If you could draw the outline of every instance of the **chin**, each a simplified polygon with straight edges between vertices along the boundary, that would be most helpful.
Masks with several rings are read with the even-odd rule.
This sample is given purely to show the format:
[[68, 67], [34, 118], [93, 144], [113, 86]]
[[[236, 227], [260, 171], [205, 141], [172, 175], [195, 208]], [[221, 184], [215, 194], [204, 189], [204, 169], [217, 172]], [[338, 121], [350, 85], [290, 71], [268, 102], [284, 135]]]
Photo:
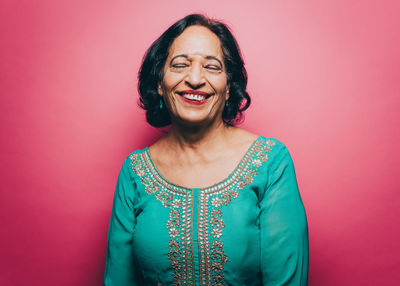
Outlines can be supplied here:
[[191, 116], [187, 115], [183, 115], [181, 116], [177, 116], [175, 122], [180, 125], [187, 126], [199, 127], [204, 126], [211, 125], [209, 124], [217, 120], [217, 118], [213, 116], [205, 116], [193, 115]]
[[182, 108], [176, 108], [174, 113], [175, 113], [176, 122], [179, 124], [190, 126], [188, 125], [195, 126], [204, 126], [219, 120], [220, 117], [222, 121], [222, 109], [221, 111], [221, 115], [218, 115], [219, 111], [215, 110], [215, 106], [210, 106], [202, 110], [189, 110], [184, 107]]
[[188, 118], [184, 118], [182, 117], [178, 119], [179, 123], [185, 125], [200, 126], [208, 124], [211, 121], [213, 121], [209, 118], [192, 118], [194, 117]]

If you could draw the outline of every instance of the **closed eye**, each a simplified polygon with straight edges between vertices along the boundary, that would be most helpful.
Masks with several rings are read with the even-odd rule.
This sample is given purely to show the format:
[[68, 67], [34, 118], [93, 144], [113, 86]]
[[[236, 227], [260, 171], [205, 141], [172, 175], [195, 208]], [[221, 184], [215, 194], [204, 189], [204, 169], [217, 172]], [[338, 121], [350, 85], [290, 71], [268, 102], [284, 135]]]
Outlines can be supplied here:
[[218, 66], [214, 65], [209, 65], [205, 66], [206, 69], [215, 70], [217, 71], [222, 69]]
[[184, 68], [188, 66], [187, 64], [173, 64], [172, 67], [175, 68]]

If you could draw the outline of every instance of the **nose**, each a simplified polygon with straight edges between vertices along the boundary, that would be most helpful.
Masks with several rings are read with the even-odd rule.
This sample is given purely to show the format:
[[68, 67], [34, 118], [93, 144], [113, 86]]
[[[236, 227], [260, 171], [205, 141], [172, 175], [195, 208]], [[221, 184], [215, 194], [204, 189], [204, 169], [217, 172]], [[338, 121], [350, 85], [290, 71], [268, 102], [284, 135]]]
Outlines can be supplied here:
[[198, 88], [204, 85], [205, 84], [205, 80], [202, 66], [198, 64], [193, 64], [188, 72], [188, 73], [185, 80], [188, 85], [193, 88]]

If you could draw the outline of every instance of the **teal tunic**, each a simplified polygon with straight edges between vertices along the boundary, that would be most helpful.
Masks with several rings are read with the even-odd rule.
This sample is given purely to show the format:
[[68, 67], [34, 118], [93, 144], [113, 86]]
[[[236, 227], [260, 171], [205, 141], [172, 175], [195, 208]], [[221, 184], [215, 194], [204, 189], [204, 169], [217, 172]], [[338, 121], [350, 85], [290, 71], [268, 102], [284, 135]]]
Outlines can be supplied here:
[[306, 215], [298, 189], [294, 167], [289, 152], [283, 144], [275, 139], [260, 136], [251, 146], [230, 176], [217, 184], [206, 188], [186, 188], [176, 185], [169, 181], [160, 173], [152, 162], [147, 148], [133, 152], [124, 162], [117, 182], [108, 235], [106, 264], [104, 278], [104, 285], [249, 285], [306, 285], [308, 274], [308, 236]]

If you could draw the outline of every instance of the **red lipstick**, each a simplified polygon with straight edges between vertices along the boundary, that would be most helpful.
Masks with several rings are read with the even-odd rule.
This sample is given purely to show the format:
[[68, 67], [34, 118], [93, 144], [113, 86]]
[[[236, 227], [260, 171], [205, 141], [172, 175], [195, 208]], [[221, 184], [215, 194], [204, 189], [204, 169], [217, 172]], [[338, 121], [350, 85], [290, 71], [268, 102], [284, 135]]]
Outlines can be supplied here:
[[190, 104], [195, 105], [201, 105], [208, 101], [209, 98], [205, 98], [204, 100], [199, 101], [195, 100], [191, 100], [184, 97], [181, 97], [183, 101], [184, 101]]
[[202, 91], [192, 90], [185, 90], [178, 93], [183, 94], [189, 94], [202, 95], [207, 96], [211, 94]]
[[[182, 100], [190, 104], [195, 105], [201, 105], [207, 102], [209, 98], [210, 98], [212, 94], [205, 92], [197, 90], [182, 90], [184, 91], [177, 92], [180, 96]], [[202, 100], [189, 99], [182, 96], [185, 94], [199, 95], [204, 96], [204, 99]]]

